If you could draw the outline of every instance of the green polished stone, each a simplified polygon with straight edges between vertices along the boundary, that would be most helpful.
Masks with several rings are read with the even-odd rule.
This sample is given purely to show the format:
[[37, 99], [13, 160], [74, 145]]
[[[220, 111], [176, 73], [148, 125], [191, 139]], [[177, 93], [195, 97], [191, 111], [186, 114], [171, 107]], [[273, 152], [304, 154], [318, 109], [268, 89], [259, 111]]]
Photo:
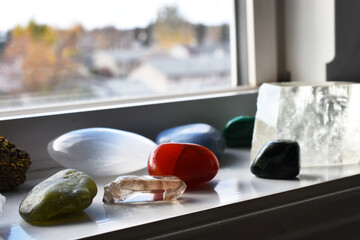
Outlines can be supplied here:
[[265, 144], [256, 157], [251, 166], [251, 172], [255, 175], [262, 178], [281, 179], [293, 179], [299, 174], [300, 170], [300, 148], [299, 144], [295, 141], [285, 140], [279, 140], [275, 141], [272, 141]]
[[91, 205], [93, 199], [97, 193], [97, 186], [93, 179], [84, 173], [73, 169], [65, 169], [55, 174], [37, 185], [32, 189], [21, 203], [19, 208], [19, 212], [22, 218], [28, 222], [36, 224], [37, 223], [43, 223], [43, 222], [61, 215], [72, 212], [80, 211]]
[[254, 117], [246, 116], [239, 116], [235, 118], [234, 118], [227, 122], [227, 123], [224, 128], [223, 132], [224, 138], [225, 136], [227, 146], [230, 147], [251, 147], [254, 125]]

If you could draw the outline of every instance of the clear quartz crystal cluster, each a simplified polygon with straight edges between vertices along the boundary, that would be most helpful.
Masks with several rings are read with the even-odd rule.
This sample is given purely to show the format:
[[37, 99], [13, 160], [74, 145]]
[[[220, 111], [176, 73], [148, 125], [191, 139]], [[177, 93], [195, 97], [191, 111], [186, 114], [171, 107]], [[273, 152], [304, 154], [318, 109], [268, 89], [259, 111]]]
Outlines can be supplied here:
[[265, 143], [278, 139], [296, 140], [300, 144], [301, 160], [301, 166], [317, 166], [347, 164], [359, 163], [360, 158], [360, 153], [359, 149], [360, 143], [360, 84], [333, 82], [309, 85], [297, 83], [275, 84], [264, 84], [260, 87], [257, 104], [257, 110], [252, 143], [251, 155], [251, 159], [254, 160], [257, 154]]
[[186, 188], [186, 184], [180, 179], [174, 176], [150, 176], [146, 175], [142, 176], [135, 176], [131, 175], [129, 176], [121, 176], [112, 182], [108, 183], [104, 188], [103, 202], [107, 204], [114, 204], [130, 202], [144, 202], [164, 200], [175, 200], [182, 195]]

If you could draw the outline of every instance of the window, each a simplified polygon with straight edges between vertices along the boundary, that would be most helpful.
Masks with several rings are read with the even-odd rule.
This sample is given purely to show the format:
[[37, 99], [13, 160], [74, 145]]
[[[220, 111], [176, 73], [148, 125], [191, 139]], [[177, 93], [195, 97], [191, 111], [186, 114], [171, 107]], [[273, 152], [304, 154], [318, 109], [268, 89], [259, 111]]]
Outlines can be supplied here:
[[171, 0], [133, 1], [95, 0], [91, 1], [79, 0], [75, 1], [67, 0], [56, 3], [43, 0], [14, 0], [2, 4], [3, 11], [0, 17], [0, 83], [2, 87], [0, 91], [0, 109], [5, 111], [9, 109], [86, 101], [122, 99], [194, 92], [202, 90], [226, 89], [233, 86], [231, 56], [230, 30], [234, 21], [234, 2], [217, 0], [185, 1]]
[[[42, 101], [42, 105], [24, 108], [9, 108], [9, 98], [6, 99], [7, 103], [0, 112], [0, 133], [24, 149], [31, 149], [32, 158], [38, 160], [32, 166], [32, 170], [41, 169], [55, 165], [49, 159], [46, 149], [47, 144], [55, 137], [71, 130], [95, 126], [116, 128], [138, 133], [153, 139], [160, 130], [177, 125], [194, 122], [206, 122], [221, 129], [228, 120], [238, 115], [255, 115], [256, 90], [247, 88], [243, 89], [231, 88], [230, 92], [217, 90], [200, 93], [189, 94], [190, 90], [186, 89], [185, 94], [178, 94], [172, 97], [160, 97], [120, 100], [118, 98], [89, 100], [80, 103], [72, 102], [51, 103], [53, 95], [49, 94], [45, 97], [51, 97], [44, 101], [40, 94], [32, 101]], [[235, 1], [235, 7], [237, 15], [236, 21], [242, 22], [237, 25], [238, 29], [235, 29], [233, 23], [231, 31], [236, 30], [239, 36], [240, 47], [230, 46], [231, 49], [237, 49], [236, 53], [241, 55], [241, 66], [231, 66], [232, 76], [237, 76], [233, 72], [239, 69], [242, 80], [246, 83], [247, 79], [248, 55], [251, 55], [251, 47], [246, 47], [247, 31], [251, 37], [251, 28], [246, 27], [248, 22], [251, 22], [252, 1]], [[34, 18], [32, 24], [45, 31], [40, 20]], [[13, 96], [16, 102], [27, 97], [15, 92]], [[18, 29], [25, 30], [29, 23], [27, 17]], [[213, 78], [220, 78], [229, 73], [220, 73]], [[71, 100], [69, 95], [62, 95], [63, 100]], [[71, 92], [77, 92], [76, 88], [70, 88]], [[230, 41], [231, 45], [235, 45], [236, 41]], [[230, 61], [234, 64], [234, 55]], [[199, 81], [204, 79], [199, 75]], [[198, 11], [199, 7], [193, 7]], [[238, 52], [241, 47], [242, 51]]]

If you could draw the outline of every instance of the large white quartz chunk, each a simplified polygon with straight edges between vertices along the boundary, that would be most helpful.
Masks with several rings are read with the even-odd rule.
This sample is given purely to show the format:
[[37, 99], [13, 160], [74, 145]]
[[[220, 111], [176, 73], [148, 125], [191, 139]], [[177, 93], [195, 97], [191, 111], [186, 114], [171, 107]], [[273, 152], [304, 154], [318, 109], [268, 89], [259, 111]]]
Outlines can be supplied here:
[[73, 168], [84, 172], [90, 175], [101, 176], [119, 175], [125, 173], [133, 172], [146, 167], [149, 154], [157, 145], [152, 141], [140, 135], [125, 131], [107, 128], [87, 128], [66, 133], [55, 139], [49, 143], [48, 148], [49, 155], [58, 163], [67, 168]]
[[300, 144], [301, 160], [301, 166], [312, 166], [349, 164], [358, 163], [360, 160], [360, 153], [359, 149], [360, 143], [360, 84], [355, 84], [342, 82], [326, 82], [328, 83], [308, 84], [294, 83], [272, 84], [263, 84], [260, 88], [257, 103], [257, 110], [251, 152], [251, 158], [253, 161], [263, 145], [269, 141], [280, 139], [296, 140]]

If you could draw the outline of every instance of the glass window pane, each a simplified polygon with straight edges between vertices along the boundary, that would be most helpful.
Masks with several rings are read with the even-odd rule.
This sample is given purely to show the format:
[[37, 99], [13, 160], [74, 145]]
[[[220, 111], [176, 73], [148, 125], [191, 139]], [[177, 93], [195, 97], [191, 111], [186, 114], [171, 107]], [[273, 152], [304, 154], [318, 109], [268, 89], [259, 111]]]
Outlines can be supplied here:
[[233, 1], [213, 0], [121, 0], [64, 0], [60, 1], [34, 0], [13, 0], [1, 3], [0, 26], [0, 109], [87, 100], [142, 97], [162, 94], [187, 93], [194, 91], [226, 88], [231, 87], [230, 34], [230, 26], [233, 16]]

